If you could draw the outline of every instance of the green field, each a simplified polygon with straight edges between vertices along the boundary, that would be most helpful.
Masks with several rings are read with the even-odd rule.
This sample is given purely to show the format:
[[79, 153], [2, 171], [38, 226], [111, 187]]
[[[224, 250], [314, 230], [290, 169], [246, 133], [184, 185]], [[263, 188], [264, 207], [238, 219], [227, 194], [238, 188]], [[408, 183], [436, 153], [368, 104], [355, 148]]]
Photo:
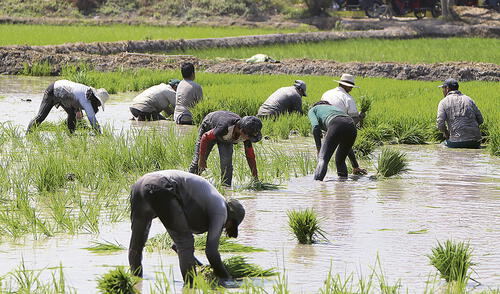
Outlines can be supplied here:
[[[362, 88], [353, 90], [352, 94], [359, 103], [361, 97], [370, 98], [373, 102], [365, 123], [365, 128], [361, 130], [357, 144], [361, 144], [360, 149], [368, 149], [366, 153], [373, 150], [373, 144], [378, 144], [383, 141], [418, 144], [441, 139], [435, 127], [437, 106], [442, 96], [438, 82], [418, 81], [407, 81], [379, 78], [358, 78], [357, 83]], [[295, 79], [302, 79], [307, 83], [308, 95], [303, 101], [303, 108], [306, 112], [310, 104], [319, 100], [324, 92], [337, 86], [332, 77], [322, 76], [256, 75], [230, 74], [215, 74], [199, 72], [196, 80], [204, 89], [204, 100], [197, 104], [193, 110], [193, 117], [198, 124], [208, 112], [222, 109], [232, 111], [242, 115], [255, 115], [260, 105], [278, 88], [291, 85]], [[178, 71], [155, 71], [149, 70], [110, 72], [89, 71], [77, 74], [68, 71], [64, 72], [66, 78], [97, 87], [103, 87], [114, 93], [129, 91], [138, 91], [172, 78], [180, 78]], [[496, 93], [500, 92], [500, 84], [495, 82], [462, 82], [460, 88], [463, 92], [473, 98], [485, 117], [484, 131], [491, 129], [493, 138], [498, 138], [498, 128], [495, 128], [500, 120], [500, 100], [496, 98]], [[290, 131], [294, 130], [303, 135], [309, 135], [310, 129], [309, 121], [305, 115], [283, 115], [274, 121], [265, 121], [263, 131], [265, 135], [282, 138], [288, 138]], [[498, 153], [498, 146], [491, 150], [493, 154]]]
[[54, 45], [66, 43], [85, 42], [108, 42], [130, 40], [182, 39], [203, 38], [210, 38], [247, 35], [255, 35], [277, 33], [287, 33], [311, 30], [307, 28], [299, 29], [246, 28], [236, 26], [220, 27], [198, 26], [169, 26], [165, 27], [138, 25], [140, 26], [120, 25], [97, 26], [87, 25], [36, 25], [0, 24], [0, 46], [13, 45]]
[[295, 58], [324, 59], [342, 62], [368, 62], [385, 61], [415, 63], [432, 63], [454, 61], [484, 62], [500, 64], [500, 55], [497, 50], [500, 46], [500, 39], [474, 38], [443, 38], [437, 39], [423, 38], [421, 39], [399, 40], [365, 39], [357, 39], [333, 41], [328, 41], [317, 43], [260, 46], [256, 47], [226, 48], [219, 48], [181, 51], [175, 53], [190, 54], [205, 59], [212, 59], [217, 57], [232, 58], [248, 58], [257, 53], [264, 53], [276, 59]]

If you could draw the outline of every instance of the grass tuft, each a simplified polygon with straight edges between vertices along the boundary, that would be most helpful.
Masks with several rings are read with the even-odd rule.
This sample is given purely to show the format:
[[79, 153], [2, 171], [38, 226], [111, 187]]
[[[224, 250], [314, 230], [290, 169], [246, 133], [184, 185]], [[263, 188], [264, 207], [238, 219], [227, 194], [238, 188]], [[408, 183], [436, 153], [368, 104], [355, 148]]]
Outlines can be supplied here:
[[326, 239], [325, 235], [325, 231], [321, 228], [319, 224], [319, 220], [316, 214], [313, 209], [307, 209], [299, 211], [295, 210], [287, 211], [288, 218], [289, 218], [288, 222], [289, 226], [296, 237], [299, 243], [304, 244], [311, 244], [319, 238]]
[[[223, 260], [223, 264], [228, 271], [231, 276], [236, 279], [241, 278], [262, 277], [266, 277], [273, 276], [277, 274], [273, 268], [265, 269], [255, 264], [249, 263], [245, 256], [236, 255]], [[204, 265], [205, 266], [198, 267], [199, 273], [203, 276], [205, 280], [210, 281], [217, 280], [210, 266]]]
[[109, 241], [105, 241], [103, 242], [97, 241], [99, 242], [92, 242], [94, 245], [87, 247], [83, 248], [85, 249], [95, 253], [107, 253], [119, 251], [127, 249], [124, 246], [118, 243], [113, 243]]
[[377, 160], [377, 175], [380, 177], [390, 177], [408, 171], [408, 161], [405, 153], [401, 152], [397, 150], [387, 148], [383, 148]]
[[102, 276], [98, 279], [98, 285], [97, 287], [101, 293], [108, 294], [121, 294], [138, 293], [138, 291], [134, 288], [141, 279], [135, 276], [134, 276], [122, 267], [118, 267], [112, 270]]
[[457, 281], [460, 284], [465, 285], [471, 274], [471, 267], [475, 264], [471, 263], [472, 251], [468, 243], [462, 242], [455, 242], [452, 240], [448, 240], [443, 243], [438, 242], [437, 246], [432, 249], [432, 254], [428, 255], [430, 262], [439, 272], [442, 278], [449, 282]]

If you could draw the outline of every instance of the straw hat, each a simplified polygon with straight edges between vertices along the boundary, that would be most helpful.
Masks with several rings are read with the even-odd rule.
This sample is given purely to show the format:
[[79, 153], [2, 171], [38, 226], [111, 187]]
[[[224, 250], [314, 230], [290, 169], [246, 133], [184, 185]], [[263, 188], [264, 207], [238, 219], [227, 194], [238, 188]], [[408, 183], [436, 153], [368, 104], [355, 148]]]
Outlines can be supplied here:
[[105, 102], [109, 99], [109, 95], [105, 88], [101, 88], [97, 90], [95, 88], [91, 88], [93, 93], [97, 99], [101, 102], [101, 107], [103, 110], [104, 112], [104, 106]]
[[342, 74], [340, 81], [336, 80], [333, 80], [343, 85], [350, 87], [359, 88], [358, 86], [355, 86], [355, 78], [353, 75], [349, 74]]

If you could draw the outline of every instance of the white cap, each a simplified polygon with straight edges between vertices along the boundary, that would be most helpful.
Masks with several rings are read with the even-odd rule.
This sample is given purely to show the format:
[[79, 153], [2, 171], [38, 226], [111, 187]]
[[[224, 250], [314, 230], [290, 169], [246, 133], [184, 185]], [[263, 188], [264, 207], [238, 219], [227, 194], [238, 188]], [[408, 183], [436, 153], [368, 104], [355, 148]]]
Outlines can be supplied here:
[[103, 110], [104, 112], [104, 106], [105, 102], [109, 99], [109, 95], [105, 88], [101, 88], [97, 90], [95, 88], [91, 88], [94, 95], [101, 103], [101, 107]]

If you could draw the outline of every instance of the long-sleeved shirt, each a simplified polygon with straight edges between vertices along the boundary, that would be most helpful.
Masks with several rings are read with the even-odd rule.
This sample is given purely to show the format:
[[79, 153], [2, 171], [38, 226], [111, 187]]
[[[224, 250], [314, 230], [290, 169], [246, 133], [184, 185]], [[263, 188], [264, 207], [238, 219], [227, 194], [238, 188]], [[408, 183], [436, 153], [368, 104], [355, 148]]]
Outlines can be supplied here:
[[329, 102], [332, 106], [336, 106], [339, 109], [353, 118], [356, 118], [360, 115], [356, 106], [356, 103], [352, 96], [346, 92], [344, 88], [338, 87], [327, 91], [322, 95], [321, 100]]
[[97, 121], [95, 116], [95, 112], [93, 107], [91, 103], [87, 97], [87, 91], [91, 90], [91, 87], [78, 83], [73, 82], [68, 80], [59, 80], [54, 83], [54, 95], [58, 101], [57, 102], [64, 107], [68, 109], [84, 110], [90, 123], [95, 130], [99, 131], [100, 129]]
[[[192, 232], [197, 234], [208, 232], [205, 252], [210, 264], [220, 278], [229, 276], [222, 262], [218, 249], [220, 237], [228, 216], [227, 213], [227, 205], [223, 196], [218, 192], [216, 188], [203, 178], [194, 174], [177, 170], [163, 170], [146, 174], [137, 181], [135, 185], [140, 185], [142, 190], [149, 189], [146, 187], [164, 187], [164, 180], [168, 181], [173, 188], [175, 196], [179, 203], [182, 210], [177, 212], [179, 216], [183, 214], [187, 221], [189, 227]], [[170, 230], [176, 231], [176, 221], [168, 224]]]
[[294, 85], [289, 87], [284, 87], [280, 88], [270, 95], [264, 103], [260, 107], [258, 111], [258, 116], [275, 115], [280, 114], [284, 112], [291, 112], [296, 111], [302, 114], [302, 96], [298, 92]]
[[192, 119], [192, 115], [190, 111], [190, 108], [194, 107], [197, 103], [203, 99], [203, 94], [201, 86], [194, 81], [190, 80], [183, 79], [179, 84], [177, 88], [176, 95], [176, 101], [174, 115], [174, 120], [177, 122], [180, 116], [188, 116]]
[[216, 141], [226, 142], [236, 144], [243, 141], [247, 161], [254, 177], [257, 177], [257, 170], [254, 149], [250, 140], [242, 140], [240, 136], [234, 139], [233, 133], [235, 125], [241, 118], [235, 113], [228, 111], [216, 111], [206, 115], [200, 127], [200, 129], [203, 134], [200, 139], [199, 158], [206, 161], [207, 155], [207, 149], [211, 142]]
[[168, 114], [172, 114], [175, 106], [176, 101], [176, 92], [171, 86], [164, 83], [153, 86], [147, 89], [134, 98], [133, 101], [132, 107], [142, 112], [149, 113], [159, 113], [163, 111], [167, 112]]
[[481, 140], [481, 135], [479, 125], [483, 123], [483, 118], [480, 111], [472, 99], [457, 90], [455, 91], [450, 91], [440, 102], [438, 106], [437, 117], [437, 126], [440, 131], [446, 134], [449, 133], [449, 140], [452, 142], [479, 141]]

